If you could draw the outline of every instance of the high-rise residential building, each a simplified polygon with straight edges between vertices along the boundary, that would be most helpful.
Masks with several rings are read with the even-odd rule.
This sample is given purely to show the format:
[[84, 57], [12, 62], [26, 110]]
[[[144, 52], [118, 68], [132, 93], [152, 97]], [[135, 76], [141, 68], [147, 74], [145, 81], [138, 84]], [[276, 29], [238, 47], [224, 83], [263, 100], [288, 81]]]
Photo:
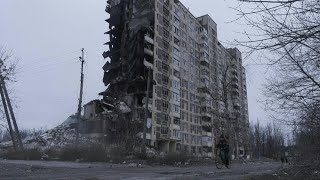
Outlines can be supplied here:
[[[106, 34], [110, 34], [110, 39], [106, 44], [110, 49], [102, 54], [108, 61], [103, 68], [105, 72], [104, 83], [109, 88], [103, 93], [105, 101], [112, 101], [118, 98], [131, 108], [130, 114], [125, 116], [130, 120], [142, 126], [147, 99], [145, 94], [149, 95], [148, 109], [147, 134], [148, 145], [164, 152], [184, 151], [196, 156], [211, 157], [216, 141], [222, 133], [228, 135], [235, 155], [247, 153], [248, 149], [246, 145], [249, 126], [245, 70], [242, 64], [241, 52], [237, 48], [227, 49], [220, 44], [217, 37], [217, 25], [208, 14], [197, 18], [178, 0], [108, 0], [106, 11], [111, 15], [107, 20], [110, 29]], [[147, 82], [149, 82], [149, 92], [147, 92]]]

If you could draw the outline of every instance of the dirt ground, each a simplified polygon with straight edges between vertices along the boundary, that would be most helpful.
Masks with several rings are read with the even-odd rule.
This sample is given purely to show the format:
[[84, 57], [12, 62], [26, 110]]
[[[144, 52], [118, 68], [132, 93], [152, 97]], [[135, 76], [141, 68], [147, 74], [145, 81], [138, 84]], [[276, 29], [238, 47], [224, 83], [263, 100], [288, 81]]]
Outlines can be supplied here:
[[218, 169], [212, 165], [205, 165], [180, 167], [168, 166], [155, 166], [157, 167], [145, 166], [137, 167], [137, 164], [119, 164], [97, 163], [85, 163], [67, 162], [45, 161], [26, 161], [0, 160], [0, 179], [78, 179], [86, 179], [90, 180], [107, 179], [113, 180], [122, 179], [131, 179], [135, 180], [142, 179], [156, 179], [160, 180], [165, 179], [181, 180], [190, 179], [245, 179], [260, 179], [264, 175], [270, 175], [281, 167], [281, 163], [269, 162], [249, 162], [245, 164], [233, 163], [231, 169], [224, 168]]

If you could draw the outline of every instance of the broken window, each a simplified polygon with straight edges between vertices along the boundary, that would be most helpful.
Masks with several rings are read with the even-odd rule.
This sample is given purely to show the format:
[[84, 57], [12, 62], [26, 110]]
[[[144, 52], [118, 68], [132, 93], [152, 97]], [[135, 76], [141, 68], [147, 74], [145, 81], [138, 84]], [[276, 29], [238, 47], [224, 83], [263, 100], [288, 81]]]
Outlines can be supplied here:
[[173, 123], [177, 125], [180, 125], [180, 119], [176, 117], [174, 117], [174, 119]]
[[178, 67], [180, 66], [180, 62], [177, 58], [173, 58], [174, 62], [174, 65]]
[[176, 130], [171, 131], [174, 133], [172, 133], [173, 137], [180, 138], [180, 132]]
[[156, 99], [156, 107], [158, 111], [161, 111], [162, 109], [162, 100]]
[[180, 72], [174, 69], [173, 70], [173, 75], [178, 78], [180, 78]]
[[179, 17], [178, 19], [175, 15], [174, 17], [174, 23], [178, 26], [180, 26], [180, 22]]
[[[181, 111], [181, 119], [184, 120], [185, 120], [185, 112], [183, 111]], [[182, 104], [182, 103], [181, 102], [181, 104]]]
[[174, 47], [173, 52], [174, 52], [174, 56], [175, 55], [178, 57], [180, 57], [180, 50], [178, 50], [178, 49]]
[[164, 17], [163, 18], [163, 23], [164, 27], [169, 28], [170, 26], [170, 24], [168, 20]]
[[[185, 120], [188, 121], [189, 119], [189, 113], [187, 111], [185, 114]], [[188, 106], [188, 103], [186, 103], [186, 106]]]
[[175, 37], [174, 38], [174, 43], [178, 46], [180, 46], [180, 40]]
[[163, 118], [161, 122], [161, 125], [166, 126], [167, 126], [170, 119], [170, 118], [167, 114], [163, 114]]
[[162, 96], [162, 87], [161, 86], [157, 86], [156, 89], [157, 96], [161, 98]]
[[168, 52], [170, 48], [169, 42], [168, 42], [165, 40], [163, 40], [163, 49], [167, 50]]
[[157, 118], [156, 121], [157, 124], [161, 124], [162, 117], [162, 113], [156, 113]]
[[157, 72], [156, 77], [157, 84], [161, 85], [162, 83], [162, 79], [163, 79], [161, 74], [159, 72], [158, 74]]
[[[196, 136], [192, 135], [191, 136], [191, 144], [196, 144]], [[195, 153], [196, 149], [193, 145], [192, 149], [192, 153]]]
[[158, 70], [158, 71], [162, 72], [162, 62], [160, 61], [156, 61], [156, 66]]
[[163, 37], [164, 37], [168, 39], [170, 36], [170, 32], [167, 30], [163, 28]]
[[168, 129], [169, 131], [168, 127], [161, 127], [161, 134], [168, 134]]
[[168, 65], [164, 63], [162, 63], [162, 68], [164, 73], [168, 73], [169, 71], [169, 65]]
[[179, 18], [181, 14], [181, 13], [179, 9], [179, 7], [174, 6], [174, 12]]
[[165, 88], [162, 88], [162, 92], [164, 97], [167, 97], [169, 94], [169, 90]]
[[162, 57], [164, 62], [169, 63], [169, 54], [163, 51], [162, 52]]
[[167, 76], [163, 75], [162, 76], [163, 85], [168, 86], [169, 82], [169, 78]]
[[176, 105], [173, 105], [173, 109], [175, 113], [180, 113], [180, 107]]
[[167, 6], [169, 7], [170, 5], [170, 0], [163, 0], [163, 3]]
[[174, 30], [175, 34], [179, 36], [180, 38], [181, 33], [180, 29], [174, 26]]
[[[158, 25], [157, 26], [157, 31], [160, 36], [163, 36], [164, 32], [164, 31], [163, 27], [162, 27]], [[158, 36], [156, 37], [156, 41], [159, 45], [161, 41], [160, 42], [161, 38]]]
[[162, 107], [163, 111], [165, 111], [166, 112], [169, 108], [169, 103], [166, 101], [162, 101]]
[[[188, 134], [184, 134], [184, 139], [186, 143], [189, 143], [189, 135]], [[188, 146], [185, 146], [185, 151], [188, 151]]]

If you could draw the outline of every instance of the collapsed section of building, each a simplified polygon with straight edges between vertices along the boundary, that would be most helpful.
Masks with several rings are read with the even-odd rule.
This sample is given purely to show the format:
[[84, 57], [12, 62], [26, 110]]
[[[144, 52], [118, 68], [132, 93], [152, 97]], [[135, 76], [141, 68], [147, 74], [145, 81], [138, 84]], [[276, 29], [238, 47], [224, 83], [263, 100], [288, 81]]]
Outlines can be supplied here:
[[[130, 137], [138, 137], [134, 143], [141, 145], [141, 134], [143, 127], [145, 115], [145, 107], [147, 107], [147, 145], [161, 151], [166, 152], [184, 151], [196, 156], [207, 157], [212, 157], [216, 138], [222, 133], [228, 134], [232, 141], [233, 153], [236, 156], [249, 152], [247, 137], [249, 124], [245, 72], [240, 51], [235, 48], [231, 49], [224, 48], [217, 40], [217, 25], [208, 14], [197, 18], [178, 0], [108, 0], [106, 10], [111, 16], [106, 20], [109, 25], [109, 31], [105, 33], [111, 38], [106, 44], [110, 49], [102, 54], [107, 61], [103, 67], [104, 73], [103, 81], [107, 89], [100, 94], [104, 98], [100, 101], [93, 101], [85, 106], [85, 123], [89, 124], [82, 129], [85, 133], [95, 128], [109, 143], [128, 142]], [[98, 119], [102, 123], [90, 128], [90, 119], [93, 121]], [[147, 86], [151, 87], [149, 92]]]

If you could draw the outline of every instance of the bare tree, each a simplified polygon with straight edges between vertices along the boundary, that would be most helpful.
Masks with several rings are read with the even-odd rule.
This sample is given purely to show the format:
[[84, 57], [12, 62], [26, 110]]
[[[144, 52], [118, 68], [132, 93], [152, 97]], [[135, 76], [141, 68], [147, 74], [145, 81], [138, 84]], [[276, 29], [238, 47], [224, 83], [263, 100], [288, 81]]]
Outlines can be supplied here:
[[[9, 50], [4, 47], [0, 47], [0, 82], [1, 86], [0, 91], [2, 103], [6, 118], [9, 131], [14, 148], [17, 149], [16, 138], [18, 141], [19, 145], [21, 149], [23, 149], [19, 132], [15, 119], [12, 119], [15, 130], [14, 132], [11, 122], [10, 117], [14, 118], [14, 116], [11, 108], [11, 104], [8, 104], [10, 100], [9, 99], [6, 87], [5, 86], [5, 81], [9, 82], [13, 82], [14, 80], [15, 75], [16, 71], [16, 66], [18, 61], [15, 57], [14, 59], [14, 54], [12, 50]], [[10, 106], [9, 109], [6, 107]], [[10, 115], [9, 113], [10, 110]]]
[[282, 152], [284, 147], [284, 135], [280, 127], [270, 123], [265, 126], [261, 125], [259, 121], [256, 122], [256, 123], [250, 126], [250, 144], [253, 152], [253, 156], [257, 158], [264, 157], [275, 159], [278, 159]]
[[249, 39], [236, 42], [241, 45], [248, 48], [249, 52], [260, 51], [267, 51], [269, 55], [266, 59], [266, 63], [273, 70], [274, 74], [268, 81], [265, 92], [267, 98], [266, 102], [269, 109], [273, 111], [276, 119], [281, 120], [291, 125], [295, 124], [300, 120], [299, 115], [301, 109], [309, 108], [309, 104], [320, 102], [320, 22], [320, 2], [311, 0], [276, 0], [272, 1], [254, 0], [242, 0], [243, 4], [255, 7], [250, 10], [241, 8], [237, 9], [241, 16], [247, 23], [250, 28], [256, 30], [257, 33], [244, 33]]
[[[205, 93], [210, 95], [210, 99], [203, 97], [202, 102], [212, 104], [222, 104], [222, 108], [220, 105], [214, 105], [215, 108], [210, 110], [210, 112], [213, 116], [212, 122], [212, 126], [216, 133], [216, 138], [221, 134], [227, 135], [230, 141], [231, 148], [231, 152], [235, 152], [235, 158], [238, 158], [239, 149], [239, 143], [240, 135], [239, 137], [240, 129], [240, 118], [241, 112], [232, 112], [232, 96], [233, 84], [232, 73], [232, 69], [236, 66], [237, 60], [230, 56], [229, 52], [221, 46], [221, 51], [225, 52], [218, 58], [224, 60], [215, 65], [218, 67], [219, 75], [216, 81], [210, 86], [208, 82], [204, 87], [198, 89], [201, 93]], [[202, 111], [207, 111], [207, 107], [205, 110], [202, 106]], [[219, 108], [223, 109], [223, 112], [219, 112]]]

